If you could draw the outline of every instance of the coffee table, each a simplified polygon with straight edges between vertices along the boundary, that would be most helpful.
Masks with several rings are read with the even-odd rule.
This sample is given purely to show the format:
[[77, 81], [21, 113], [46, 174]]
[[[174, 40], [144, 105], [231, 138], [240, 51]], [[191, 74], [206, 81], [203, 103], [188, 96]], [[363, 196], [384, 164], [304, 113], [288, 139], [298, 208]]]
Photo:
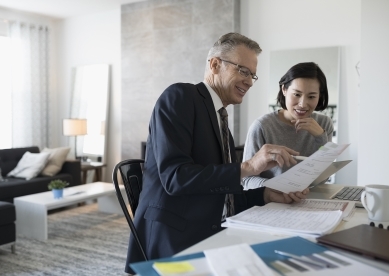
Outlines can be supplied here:
[[[19, 197], [14, 198], [14, 203], [16, 210], [16, 233], [28, 237], [34, 238], [40, 240], [45, 240], [48, 238], [47, 221], [47, 211], [65, 207], [90, 200], [97, 199], [99, 211], [107, 213], [123, 214], [123, 212], [117, 198], [115, 189], [113, 183], [96, 182], [93, 183], [65, 188], [63, 198], [59, 199], [54, 199], [52, 191], [45, 192]], [[121, 189], [123, 195], [125, 192], [124, 185]]]

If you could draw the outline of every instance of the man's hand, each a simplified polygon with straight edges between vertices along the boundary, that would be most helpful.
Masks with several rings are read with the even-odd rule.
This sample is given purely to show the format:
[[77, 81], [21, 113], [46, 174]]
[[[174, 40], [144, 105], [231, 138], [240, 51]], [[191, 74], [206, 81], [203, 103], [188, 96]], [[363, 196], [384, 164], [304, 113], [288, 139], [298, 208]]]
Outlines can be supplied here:
[[286, 203], [300, 202], [301, 200], [306, 198], [306, 197], [309, 193], [309, 188], [307, 188], [301, 192], [297, 192], [286, 194], [276, 190], [266, 187], [265, 186], [264, 196], [264, 200], [266, 204], [271, 202]]
[[269, 144], [264, 144], [261, 148], [251, 159], [246, 161], [241, 164], [241, 177], [251, 176], [254, 175], [258, 175], [262, 172], [270, 169], [278, 165], [281, 167], [285, 166], [289, 167], [296, 164], [298, 162], [290, 155], [299, 155], [299, 153], [291, 149], [284, 146], [273, 145]]

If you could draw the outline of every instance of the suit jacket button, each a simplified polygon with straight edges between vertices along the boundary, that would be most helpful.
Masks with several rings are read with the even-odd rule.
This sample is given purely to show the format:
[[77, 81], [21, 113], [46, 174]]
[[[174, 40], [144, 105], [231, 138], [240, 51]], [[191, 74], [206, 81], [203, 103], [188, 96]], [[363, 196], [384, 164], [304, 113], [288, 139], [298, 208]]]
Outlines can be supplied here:
[[217, 230], [217, 225], [212, 225], [212, 230]]

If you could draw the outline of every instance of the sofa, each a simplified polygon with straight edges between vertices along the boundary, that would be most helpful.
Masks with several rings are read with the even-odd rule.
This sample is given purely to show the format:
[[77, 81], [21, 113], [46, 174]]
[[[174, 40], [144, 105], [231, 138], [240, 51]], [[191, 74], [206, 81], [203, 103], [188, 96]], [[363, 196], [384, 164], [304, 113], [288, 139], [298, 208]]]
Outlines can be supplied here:
[[15, 226], [16, 216], [16, 212], [15, 207], [12, 203], [0, 201], [0, 246], [2, 245], [11, 244], [11, 247], [12, 253], [15, 253], [16, 229]]
[[48, 185], [51, 180], [58, 179], [63, 180], [69, 183], [69, 186], [81, 185], [81, 164], [79, 160], [65, 160], [65, 154], [61, 163], [61, 169], [58, 165], [57, 173], [50, 176], [38, 175], [27, 180], [23, 178], [7, 177], [7, 175], [17, 167], [23, 156], [27, 155], [40, 153], [39, 147], [34, 146], [32, 147], [5, 149], [0, 150], [0, 167], [1, 171], [0, 180], [0, 246], [2, 245], [11, 244], [11, 249], [14, 254], [15, 252], [16, 230], [15, 226], [16, 216], [15, 206], [12, 204], [15, 197], [18, 197], [48, 191]]
[[28, 180], [20, 178], [7, 177], [7, 174], [15, 168], [26, 152], [35, 153], [40, 153], [39, 147], [34, 146], [32, 147], [5, 149], [0, 150], [0, 161], [1, 175], [7, 181], [0, 181], [0, 201], [3, 201], [13, 203], [13, 199], [16, 197], [28, 195], [48, 191], [48, 185], [51, 180], [58, 179], [63, 180], [69, 183], [69, 187], [79, 185], [81, 184], [81, 162], [78, 160], [66, 160], [63, 164], [61, 170], [56, 174], [52, 176], [46, 176], [38, 175], [38, 176]]

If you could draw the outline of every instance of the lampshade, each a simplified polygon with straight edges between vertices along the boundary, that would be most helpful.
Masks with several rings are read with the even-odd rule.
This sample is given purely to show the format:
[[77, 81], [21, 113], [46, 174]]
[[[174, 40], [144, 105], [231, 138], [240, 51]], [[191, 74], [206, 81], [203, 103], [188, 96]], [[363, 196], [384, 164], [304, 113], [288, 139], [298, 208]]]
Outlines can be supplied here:
[[66, 136], [71, 136], [86, 135], [87, 133], [87, 120], [85, 119], [64, 119], [63, 122], [63, 135]]

